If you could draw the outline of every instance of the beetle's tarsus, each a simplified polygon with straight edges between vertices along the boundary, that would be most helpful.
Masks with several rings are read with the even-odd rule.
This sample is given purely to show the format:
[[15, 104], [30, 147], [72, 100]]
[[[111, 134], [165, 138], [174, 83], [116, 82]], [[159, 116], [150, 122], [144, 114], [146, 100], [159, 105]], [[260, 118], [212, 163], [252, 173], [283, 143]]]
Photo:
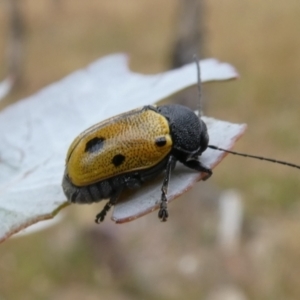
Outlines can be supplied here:
[[166, 222], [168, 218], [169, 215], [168, 212], [167, 208], [160, 208], [158, 215], [159, 219], [161, 219], [162, 222]]
[[107, 213], [110, 209], [112, 206], [112, 204], [110, 200], [104, 207], [101, 212], [96, 215], [95, 221], [98, 225], [99, 224], [104, 221], [105, 218]]
[[167, 207], [167, 200], [166, 196], [163, 191], [160, 207], [160, 209], [158, 215], [159, 219], [164, 222], [167, 221], [169, 215]]
[[[158, 214], [159, 219], [164, 222], [167, 221], [168, 215], [169, 217], [167, 206], [167, 196], [166, 198], [168, 184], [168, 180], [169, 176], [167, 174], [163, 183], [162, 190], [161, 188], [162, 192], [160, 207]], [[166, 179], [167, 177], [167, 181]]]
[[100, 213], [96, 215], [95, 222], [97, 224], [99, 224], [104, 221], [106, 214], [107, 213], [103, 214], [102, 215], [102, 210]]
[[211, 177], [213, 173], [212, 170], [207, 168], [207, 170], [203, 172], [207, 173], [206, 174], [202, 179], [204, 181], [205, 181]]

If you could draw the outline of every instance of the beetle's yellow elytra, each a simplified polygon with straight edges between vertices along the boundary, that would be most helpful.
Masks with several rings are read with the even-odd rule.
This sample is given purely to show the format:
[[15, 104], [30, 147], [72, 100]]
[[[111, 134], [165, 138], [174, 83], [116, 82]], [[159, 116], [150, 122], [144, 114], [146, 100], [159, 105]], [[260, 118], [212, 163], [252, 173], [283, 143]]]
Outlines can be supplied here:
[[115, 176], [125, 173], [151, 168], [164, 159], [170, 152], [172, 148], [172, 140], [168, 120], [162, 115], [151, 109], [140, 108], [99, 123], [91, 127], [78, 136], [71, 145], [67, 155], [67, 172], [70, 179], [75, 186], [85, 186]]

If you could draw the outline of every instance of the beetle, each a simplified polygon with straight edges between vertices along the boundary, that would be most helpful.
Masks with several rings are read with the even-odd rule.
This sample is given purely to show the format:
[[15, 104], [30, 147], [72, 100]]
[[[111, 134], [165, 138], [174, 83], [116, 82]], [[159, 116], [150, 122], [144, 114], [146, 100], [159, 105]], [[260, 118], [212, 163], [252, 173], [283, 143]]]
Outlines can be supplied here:
[[99, 123], [82, 132], [72, 143], [67, 154], [65, 171], [62, 184], [63, 190], [69, 202], [82, 204], [98, 202], [104, 199], [109, 199], [101, 212], [97, 214], [95, 221], [99, 223], [103, 221], [110, 208], [117, 203], [119, 196], [125, 188], [140, 188], [144, 182], [153, 179], [164, 171], [164, 178], [162, 183], [160, 205], [158, 216], [162, 221], [166, 221], [168, 217], [167, 200], [167, 193], [171, 172], [177, 161], [194, 170], [206, 173], [205, 180], [212, 175], [211, 169], [203, 165], [198, 158], [207, 149], [209, 140], [206, 124], [190, 108], [177, 104], [168, 104], [170, 105], [154, 106], [150, 105], [121, 114]]
[[[159, 106], [149, 105], [112, 117], [89, 128], [80, 134], [72, 143], [68, 150], [62, 184], [63, 190], [69, 202], [82, 204], [98, 202], [104, 199], [109, 199], [101, 212], [96, 215], [95, 222], [99, 223], [103, 221], [111, 207], [116, 204], [124, 188], [140, 188], [143, 183], [156, 177], [164, 172], [158, 218], [165, 222], [169, 217], [167, 206], [167, 194], [171, 173], [178, 161], [191, 169], [205, 173], [203, 180], [208, 179], [212, 174], [212, 170], [201, 163], [200, 158], [201, 154], [208, 148], [240, 156], [267, 161], [300, 169], [299, 165], [269, 158], [232, 151], [209, 144], [209, 136], [205, 122], [187, 107], [177, 104]], [[199, 110], [201, 113], [201, 93], [200, 66], [196, 60], [198, 80]]]

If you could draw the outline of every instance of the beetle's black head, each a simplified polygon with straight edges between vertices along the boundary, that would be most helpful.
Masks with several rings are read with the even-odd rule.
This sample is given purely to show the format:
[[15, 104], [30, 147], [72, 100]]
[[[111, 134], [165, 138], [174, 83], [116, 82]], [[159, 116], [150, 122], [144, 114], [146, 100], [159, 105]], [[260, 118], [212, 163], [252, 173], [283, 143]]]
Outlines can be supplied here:
[[158, 107], [159, 113], [166, 117], [169, 123], [172, 138], [173, 142], [173, 153], [179, 161], [183, 161], [190, 157], [195, 157], [200, 155], [207, 149], [209, 138], [206, 125], [192, 110], [187, 107], [181, 105], [175, 104], [171, 104]]

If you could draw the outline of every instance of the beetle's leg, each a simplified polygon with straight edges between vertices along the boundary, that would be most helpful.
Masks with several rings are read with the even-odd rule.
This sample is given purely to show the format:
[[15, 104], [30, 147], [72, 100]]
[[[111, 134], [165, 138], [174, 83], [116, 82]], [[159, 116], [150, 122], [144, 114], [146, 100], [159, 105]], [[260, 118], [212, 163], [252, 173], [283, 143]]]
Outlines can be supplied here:
[[100, 222], [103, 222], [107, 213], [110, 209], [112, 206], [116, 204], [119, 197], [122, 191], [122, 189], [119, 189], [116, 193], [112, 195], [110, 199], [105, 205], [101, 212], [96, 215], [95, 222], [98, 224], [100, 224]]
[[204, 176], [203, 180], [207, 180], [212, 174], [212, 170], [211, 169], [206, 167], [207, 166], [202, 165], [200, 161], [196, 159], [189, 159], [191, 160], [184, 161], [183, 164], [188, 167], [192, 169], [197, 171], [206, 173], [205, 178]]
[[112, 201], [113, 199], [112, 197], [105, 205], [101, 212], [96, 215], [95, 222], [98, 224], [100, 224], [100, 222], [103, 222], [107, 213], [110, 209], [115, 203]]
[[170, 178], [171, 172], [173, 170], [176, 163], [176, 161], [175, 157], [171, 155], [168, 160], [166, 168], [166, 171], [161, 190], [162, 191], [160, 207], [158, 214], [159, 219], [163, 220], [161, 221], [166, 221], [168, 217], [167, 202], [167, 197], [168, 186]]

